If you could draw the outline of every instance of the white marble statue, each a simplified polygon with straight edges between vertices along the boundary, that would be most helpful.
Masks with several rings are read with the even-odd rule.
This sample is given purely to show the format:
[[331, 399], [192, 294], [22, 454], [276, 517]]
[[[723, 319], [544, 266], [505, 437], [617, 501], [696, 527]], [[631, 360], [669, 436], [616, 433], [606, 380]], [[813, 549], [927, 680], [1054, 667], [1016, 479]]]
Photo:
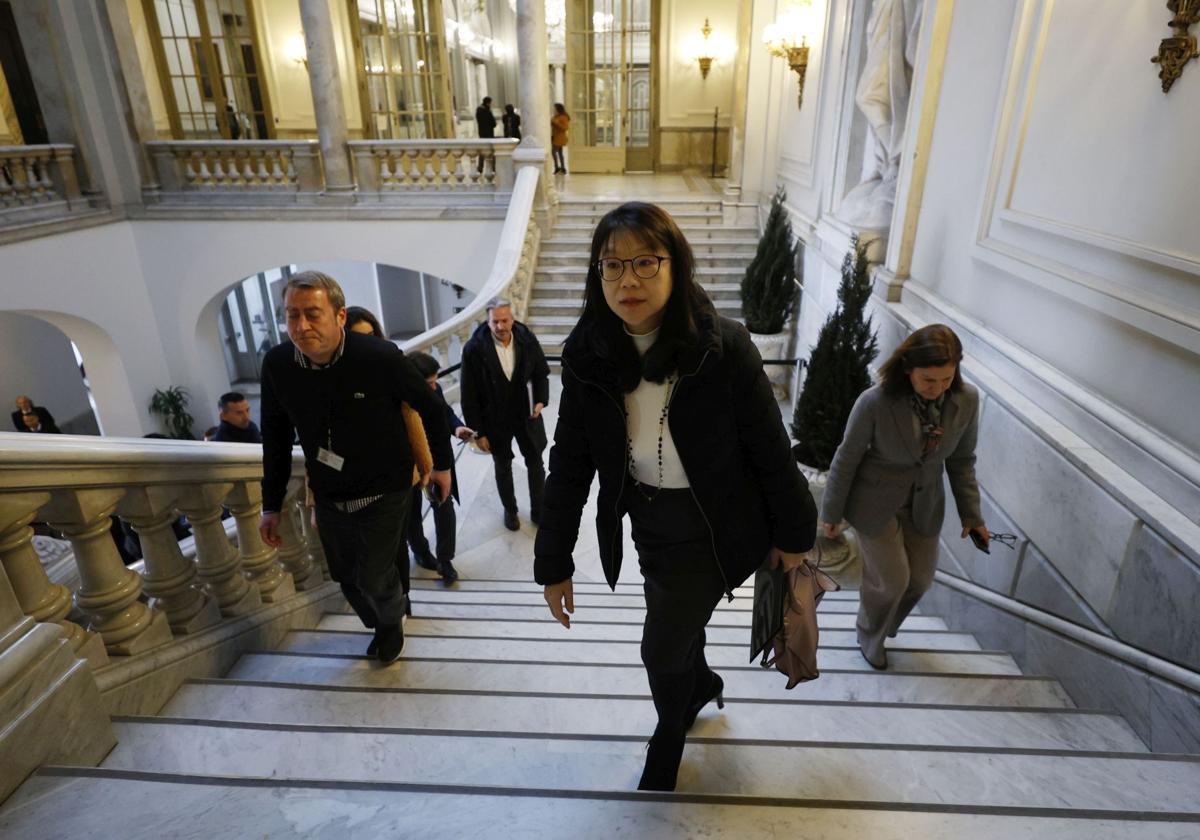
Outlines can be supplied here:
[[843, 220], [859, 228], [886, 230], [891, 222], [911, 89], [912, 73], [921, 21], [922, 0], [875, 0], [866, 29], [867, 56], [854, 97], [869, 126], [860, 183], [846, 195], [838, 214]]

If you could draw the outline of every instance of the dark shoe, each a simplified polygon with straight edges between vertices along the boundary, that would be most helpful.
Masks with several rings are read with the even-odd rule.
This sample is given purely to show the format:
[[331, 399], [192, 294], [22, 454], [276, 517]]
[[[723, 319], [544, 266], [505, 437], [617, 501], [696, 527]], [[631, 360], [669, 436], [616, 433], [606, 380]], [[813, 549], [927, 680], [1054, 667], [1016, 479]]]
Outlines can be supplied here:
[[438, 571], [438, 562], [431, 554], [423, 553], [416, 555], [416, 561], [419, 566], [430, 571]]
[[399, 657], [404, 644], [403, 630], [400, 625], [386, 627], [380, 627], [376, 637], [378, 641], [377, 656], [380, 662], [387, 664], [396, 661]]
[[721, 677], [715, 673], [712, 673], [712, 678], [709, 684], [708, 691], [701, 695], [695, 697], [693, 702], [686, 712], [684, 720], [684, 728], [689, 731], [703, 707], [715, 699], [719, 710], [724, 708], [723, 690], [724, 685]]
[[860, 652], [863, 657], [873, 669], [881, 671], [886, 670], [888, 666], [886, 652], [881, 652], [880, 657], [876, 660], [874, 660], [868, 656], [865, 650], [860, 645]]
[[642, 775], [638, 785], [638, 790], [651, 791], [674, 791], [676, 787], [678, 770], [682, 757], [685, 740], [684, 735], [672, 736], [661, 734], [657, 731], [649, 741], [646, 761]]
[[457, 581], [459, 576], [451, 561], [447, 559], [438, 562], [438, 572], [446, 584], [451, 584]]
[[366, 650], [366, 657], [373, 657], [377, 655], [379, 644], [379, 635], [377, 631], [373, 636], [373, 637]]
[[404, 598], [404, 614], [407, 618], [412, 616], [412, 608], [411, 599], [409, 593], [405, 593]]
[[511, 531], [518, 531], [520, 527], [519, 519], [516, 510], [505, 510], [504, 515], [504, 523], [506, 528]]

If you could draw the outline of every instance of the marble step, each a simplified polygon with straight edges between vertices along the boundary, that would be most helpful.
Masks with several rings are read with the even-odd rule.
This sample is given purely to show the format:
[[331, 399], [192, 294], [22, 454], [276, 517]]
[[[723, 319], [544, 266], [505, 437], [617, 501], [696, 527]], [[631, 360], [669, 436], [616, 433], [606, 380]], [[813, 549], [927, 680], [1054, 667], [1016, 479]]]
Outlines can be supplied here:
[[[569, 630], [554, 622], [547, 609], [543, 620], [516, 621], [423, 618], [417, 615], [405, 622], [406, 632], [436, 636], [542, 639], [560, 639], [583, 642], [602, 640], [625, 641], [640, 641], [642, 632], [641, 622], [615, 623], [594, 622], [573, 619]], [[887, 643], [889, 647], [932, 650], [980, 650], [979, 644], [971, 634], [943, 631], [914, 631], [906, 627]], [[749, 626], [731, 626], [709, 625], [706, 632], [708, 642], [749, 645]], [[357, 632], [364, 629], [357, 616], [341, 614], [327, 614], [318, 622], [317, 629]], [[858, 643], [854, 629], [823, 629], [820, 635], [820, 646], [851, 647]]]
[[[612, 665], [490, 661], [477, 658], [469, 661], [413, 658], [405, 654], [388, 668], [361, 656], [337, 657], [265, 653], [243, 655], [225, 677], [228, 681], [355, 688], [392, 691], [471, 692], [650, 698], [645, 672], [640, 663]], [[792, 701], [869, 702], [965, 706], [1071, 708], [1074, 704], [1056, 680], [1022, 676], [914, 674], [838, 671], [824, 672], [819, 679], [785, 690], [786, 679], [780, 673], [749, 664], [722, 669], [726, 702], [741, 701], [786, 702]], [[362, 651], [368, 640], [363, 636]]]
[[[636, 664], [640, 662], [640, 642], [571, 643], [567, 640], [472, 639], [422, 636], [408, 632], [404, 649], [404, 658], [449, 660], [472, 659], [553, 663]], [[989, 651], [970, 651], [964, 652], [893, 649], [889, 653], [889, 672], [912, 673], [1020, 675], [1021, 671], [1009, 653]], [[288, 633], [276, 652], [344, 656], [361, 656], [370, 637], [366, 632], [358, 633], [299, 630]], [[823, 671], [872, 671], [857, 649], [823, 647], [818, 650], [818, 667]], [[706, 660], [716, 669], [747, 666], [746, 645], [718, 645], [710, 643], [706, 645]]]
[[[452, 601], [441, 603], [423, 602], [414, 598], [414, 618], [431, 619], [464, 619], [478, 621], [522, 622], [544, 620], [553, 621], [547, 605], [475, 604]], [[645, 617], [645, 606], [599, 607], [586, 607], [577, 603], [572, 618], [573, 625], [577, 622], [616, 624], [633, 624], [640, 627]], [[855, 628], [856, 614], [852, 612], [836, 612], [824, 609], [823, 603], [817, 609], [818, 625], [821, 630], [845, 630]], [[750, 628], [752, 613], [748, 610], [717, 610], [708, 624], [709, 628], [732, 627]], [[909, 616], [902, 627], [909, 631], [945, 631], [948, 627], [940, 617]], [[332, 612], [328, 614], [354, 616], [351, 612]]]
[[[577, 697], [532, 693], [397, 691], [193, 679], [183, 684], [162, 710], [160, 717], [265, 723], [445, 730], [457, 732], [515, 732], [554, 735], [647, 737], [658, 720], [652, 703], [643, 697]], [[908, 705], [890, 703], [801, 701], [797, 699], [768, 702], [727, 701], [723, 711], [708, 705], [700, 715], [690, 735], [721, 740], [778, 740], [781, 732], [806, 741], [886, 745], [896, 743], [931, 746], [1147, 752], [1146, 747], [1123, 719], [1116, 715], [1062, 708]], [[780, 697], [797, 696], [785, 691], [779, 683]]]
[[377, 838], [402, 836], [408, 840], [440, 840], [501, 834], [491, 828], [503, 825], [503, 837], [536, 838], [564, 832], [573, 840], [611, 840], [615, 836], [670, 839], [704, 837], [716, 840], [771, 840], [818, 835], [824, 840], [1010, 840], [1015, 837], [1063, 840], [1195, 840], [1199, 827], [1195, 821], [1063, 810], [1034, 812], [982, 809], [970, 813], [954, 806], [932, 805], [919, 808], [820, 802], [753, 802], [734, 797], [641, 794], [636, 792], [588, 795], [562, 794], [390, 784], [310, 782], [211, 777], [198, 778], [91, 768], [52, 768], [35, 774], [0, 810], [0, 835], [28, 840], [101, 837], [98, 828], [120, 822], [122, 840], [159, 840], [181, 826], [181, 814], [193, 816], [196, 838], [261, 837]]
[[[1112, 753], [1032, 753], [844, 745], [711, 742], [693, 739], [685, 748], [676, 793], [767, 797], [782, 800], [825, 800], [838, 802], [1041, 809], [1098, 810], [1137, 813], [1188, 813], [1200, 818], [1200, 757]], [[317, 730], [289, 727], [230, 727], [219, 722], [184, 723], [151, 718], [115, 720], [118, 744], [101, 767], [145, 772], [286, 779], [323, 779], [460, 786], [509, 786], [527, 790], [625, 791], [635, 789], [647, 752], [642, 738], [594, 739], [489, 736], [324, 728]]]
[[[755, 242], [759, 240], [760, 234], [758, 228], [750, 225], [703, 224], [689, 221], [678, 226], [689, 241], [720, 237], [744, 239]], [[580, 221], [578, 216], [567, 219], [562, 219], [553, 227], [550, 238], [560, 237], [587, 238], [589, 242], [597, 223]]]
[[[583, 279], [576, 281], [541, 280], [535, 282], [530, 301], [539, 303], [553, 301], [564, 305], [569, 303], [575, 306], [582, 306], [583, 292]], [[714, 301], [727, 301], [740, 302], [740, 282], [706, 282], [701, 279], [700, 284]]]
[[[705, 246], [710, 250], [695, 249], [695, 266], [705, 268], [721, 268], [727, 270], [744, 270], [753, 257], [753, 249], [734, 246], [722, 245], [718, 246]], [[549, 266], [568, 266], [585, 267], [589, 253], [586, 247], [560, 245], [553, 247], [543, 243], [539, 251], [537, 262], [538, 269]]]
[[[550, 325], [556, 327], [573, 327], [578, 321], [582, 312], [583, 303], [577, 299], [543, 298], [535, 298], [530, 299], [527, 308], [527, 314], [523, 320], [528, 324]], [[742, 305], [740, 299], [725, 298], [713, 300], [714, 308], [720, 313], [728, 316], [735, 315], [741, 311]]]
[[[485, 605], [518, 605], [546, 607], [541, 587], [531, 588], [526, 591], [488, 591], [482, 590], [460, 591], [456, 587], [439, 589], [421, 588], [410, 594], [414, 605], [447, 603]], [[644, 595], [640, 592], [577, 592], [573, 595], [576, 608], [599, 607], [616, 607], [644, 609]], [[831, 594], [821, 601], [819, 609], [823, 613], [839, 613], [856, 614], [859, 601], [835, 597]], [[752, 600], [747, 597], [738, 597], [732, 602], [722, 599], [717, 605], [716, 612], [752, 612]], [[914, 610], [913, 615], [920, 615], [920, 604]]]
[[[541, 592], [542, 588], [529, 579], [494, 579], [475, 577], [468, 579], [462, 579], [449, 591], [496, 591]], [[606, 582], [578, 579], [573, 582], [574, 593], [587, 592], [642, 594], [642, 583], [618, 582], [614, 590]], [[447, 591], [441, 582], [433, 578], [419, 579], [413, 578], [412, 585], [414, 589]], [[826, 599], [851, 599], [857, 601], [858, 595], [856, 590], [843, 589], [826, 595]], [[735, 596], [753, 597], [753, 585], [742, 585], [733, 589]]]
[[[602, 215], [632, 199], [622, 195], [580, 198], [562, 197], [559, 204], [559, 218], [585, 212], [598, 212]], [[671, 213], [708, 214], [720, 217], [722, 213], [722, 202], [718, 200], [686, 198], [650, 198], [641, 200], [651, 202]]]
[[[757, 240], [731, 237], [714, 238], [690, 241], [694, 256], [737, 256], [742, 258], [748, 263], [756, 253]], [[541, 241], [539, 255], [549, 252], [556, 253], [561, 252], [575, 254], [581, 263], [585, 264], [590, 255], [590, 237], [555, 236]]]

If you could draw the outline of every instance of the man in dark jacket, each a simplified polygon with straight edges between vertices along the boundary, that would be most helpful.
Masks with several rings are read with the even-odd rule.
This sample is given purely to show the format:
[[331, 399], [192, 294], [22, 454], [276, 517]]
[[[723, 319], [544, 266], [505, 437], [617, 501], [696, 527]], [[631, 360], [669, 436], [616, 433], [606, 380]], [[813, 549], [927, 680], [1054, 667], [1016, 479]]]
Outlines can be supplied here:
[[[475, 116], [477, 124], [477, 131], [479, 139], [494, 139], [497, 121], [491, 109], [492, 98], [486, 95], [476, 110]], [[490, 155], [480, 154], [478, 161], [478, 172], [483, 173], [485, 160]]]
[[262, 435], [257, 425], [251, 420], [249, 402], [241, 392], [229, 392], [220, 396], [218, 404], [220, 422], [212, 441], [245, 443], [262, 445]]
[[462, 357], [462, 404], [467, 426], [475, 430], [479, 447], [492, 455], [497, 486], [504, 509], [504, 521], [507, 528], [514, 531], [520, 528], [512, 472], [512, 441], [516, 440], [528, 471], [531, 518], [536, 525], [540, 519], [545, 473], [541, 452], [548, 445], [541, 411], [549, 403], [549, 369], [540, 343], [526, 326], [514, 320], [510, 302], [494, 299], [487, 305], [488, 321], [477, 329], [464, 347]]
[[[36, 406], [28, 396], [22, 395], [15, 400], [17, 411], [12, 412], [11, 417], [15, 430], [21, 432], [36, 432], [56, 434], [61, 433], [49, 411], [41, 406]], [[25, 419], [28, 414], [37, 418], [37, 422], [31, 423]]]
[[260, 531], [266, 544], [280, 546], [280, 512], [291, 472], [293, 436], [297, 433], [305, 455], [309, 484], [315, 496], [318, 531], [331, 573], [364, 625], [377, 630], [367, 652], [385, 662], [396, 661], [404, 644], [401, 622], [405, 607], [397, 558], [405, 538], [414, 463], [401, 407], [404, 401], [417, 411], [427, 432], [434, 468], [431, 480], [443, 498], [450, 493], [450, 469], [453, 458], [445, 416], [419, 372], [394, 344], [344, 329], [346, 315], [344, 294], [335, 279], [311, 270], [292, 275], [284, 289], [283, 299], [291, 342], [276, 346], [264, 356], [262, 377], [263, 509]]

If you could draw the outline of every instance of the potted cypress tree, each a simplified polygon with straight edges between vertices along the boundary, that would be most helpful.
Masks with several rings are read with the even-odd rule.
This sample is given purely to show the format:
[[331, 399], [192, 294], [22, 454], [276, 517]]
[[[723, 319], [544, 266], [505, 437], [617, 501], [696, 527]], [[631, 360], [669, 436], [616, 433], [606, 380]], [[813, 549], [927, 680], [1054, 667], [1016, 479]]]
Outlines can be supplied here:
[[[803, 470], [811, 476], [810, 487], [819, 507], [824, 488], [824, 479], [842, 437], [852, 408], [859, 395], [871, 385], [870, 367], [879, 352], [871, 317], [864, 312], [871, 291], [866, 250], [855, 237], [842, 265], [842, 277], [838, 292], [838, 306], [824, 322], [810, 356], [803, 389], [794, 409], [791, 431], [796, 442], [792, 452]], [[861, 574], [857, 542], [847, 539], [847, 531], [832, 540], [817, 534], [822, 568], [847, 585], [854, 585]]]
[[[784, 204], [787, 195], [781, 186], [773, 197], [770, 211], [754, 257], [747, 268], [741, 284], [742, 313], [745, 324], [763, 359], [780, 359], [786, 356], [790, 336], [784, 329], [788, 319], [796, 309], [798, 301], [797, 258], [799, 246], [793, 242], [792, 230]], [[788, 366], [771, 365], [767, 372], [777, 399], [786, 399], [791, 370]]]
[[820, 472], [828, 470], [841, 439], [852, 408], [859, 395], [871, 385], [870, 365], [878, 355], [878, 346], [871, 318], [864, 311], [871, 292], [866, 251], [855, 238], [843, 262], [837, 307], [824, 322], [810, 356], [803, 390], [795, 406], [791, 430], [796, 443], [793, 451], [798, 461]]

